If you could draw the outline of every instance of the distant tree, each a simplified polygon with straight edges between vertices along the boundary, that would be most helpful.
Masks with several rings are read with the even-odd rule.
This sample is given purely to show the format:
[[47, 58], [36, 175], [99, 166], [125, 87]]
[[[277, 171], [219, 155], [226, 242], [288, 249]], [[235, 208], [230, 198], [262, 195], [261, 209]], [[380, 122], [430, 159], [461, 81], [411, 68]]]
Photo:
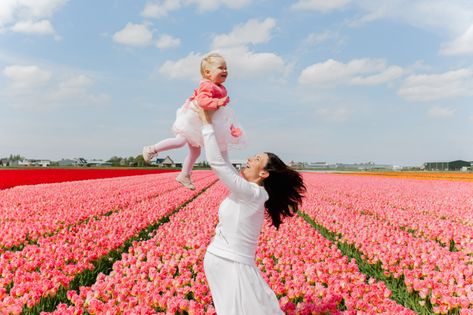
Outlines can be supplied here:
[[134, 159], [135, 166], [139, 166], [140, 167], [145, 166], [145, 162], [143, 157], [140, 153], [140, 155], [136, 156]]
[[107, 161], [108, 162], [112, 164], [112, 166], [120, 166], [120, 161], [121, 163], [122, 158], [117, 156], [114, 156]]
[[11, 154], [8, 159], [10, 161], [20, 161], [25, 159], [26, 158], [22, 156], [18, 154], [19, 155], [13, 155]]
[[127, 158], [126, 159], [126, 165], [129, 166], [136, 166], [135, 163], [135, 157], [131, 156]]

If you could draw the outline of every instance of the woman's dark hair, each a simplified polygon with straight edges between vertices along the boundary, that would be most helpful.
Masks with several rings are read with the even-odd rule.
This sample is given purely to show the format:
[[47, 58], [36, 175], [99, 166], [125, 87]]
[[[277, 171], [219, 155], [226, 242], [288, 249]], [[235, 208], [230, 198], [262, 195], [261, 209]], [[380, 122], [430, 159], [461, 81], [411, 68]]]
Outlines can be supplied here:
[[297, 212], [298, 208], [302, 201], [303, 194], [306, 190], [301, 174], [286, 165], [279, 157], [272, 153], [265, 152], [268, 157], [268, 161], [264, 169], [269, 172], [269, 176], [263, 180], [263, 185], [269, 195], [269, 199], [265, 203], [267, 214], [271, 219], [274, 226], [278, 229], [284, 217], [291, 217]]

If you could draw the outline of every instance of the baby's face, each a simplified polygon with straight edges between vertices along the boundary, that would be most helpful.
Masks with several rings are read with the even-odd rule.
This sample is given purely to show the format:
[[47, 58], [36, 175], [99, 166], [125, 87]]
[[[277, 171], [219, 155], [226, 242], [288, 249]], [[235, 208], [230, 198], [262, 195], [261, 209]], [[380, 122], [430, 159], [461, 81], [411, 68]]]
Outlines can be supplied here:
[[206, 70], [206, 72], [207, 78], [216, 84], [220, 84], [224, 83], [228, 75], [228, 73], [226, 63], [224, 59], [222, 58], [214, 58]]

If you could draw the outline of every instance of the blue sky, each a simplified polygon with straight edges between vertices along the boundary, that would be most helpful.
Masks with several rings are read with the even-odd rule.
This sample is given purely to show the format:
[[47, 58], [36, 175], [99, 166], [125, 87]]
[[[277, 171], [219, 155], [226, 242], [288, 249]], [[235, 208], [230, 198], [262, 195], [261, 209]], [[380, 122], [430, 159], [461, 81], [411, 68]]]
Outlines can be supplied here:
[[[167, 0], [163, 1], [109, 0], [100, 1], [82, 0], [1, 0], [0, 8], [0, 158], [16, 153], [31, 158], [60, 159], [78, 157], [107, 159], [113, 156], [135, 156], [141, 153], [142, 146], [172, 136], [171, 128], [176, 110], [198, 85], [200, 58], [212, 50], [225, 55], [230, 73], [226, 83], [233, 109], [250, 137], [248, 149], [229, 152], [233, 159], [243, 159], [260, 151], [273, 151], [287, 161], [371, 162], [401, 165], [419, 165], [426, 161], [473, 160], [473, 1], [410, 0], [358, 0], [305, 0], [283, 1], [251, 0]], [[168, 152], [174, 160], [181, 161], [186, 153], [185, 149]]]

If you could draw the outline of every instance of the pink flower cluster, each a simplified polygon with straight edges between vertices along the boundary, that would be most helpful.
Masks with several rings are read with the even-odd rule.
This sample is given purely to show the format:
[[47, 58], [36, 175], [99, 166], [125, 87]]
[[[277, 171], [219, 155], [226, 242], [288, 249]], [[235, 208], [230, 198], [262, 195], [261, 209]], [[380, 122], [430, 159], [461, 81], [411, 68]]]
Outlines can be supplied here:
[[[471, 235], [462, 235], [463, 231], [469, 228], [468, 219], [473, 212], [473, 208], [466, 209], [465, 204], [471, 203], [473, 187], [471, 183], [460, 182], [404, 180], [334, 175], [322, 175], [306, 174], [305, 179], [310, 188], [303, 208], [316, 222], [340, 236], [340, 241], [353, 245], [365, 255], [365, 259], [372, 264], [381, 263], [386, 275], [398, 278], [403, 276], [408, 290], [416, 291], [422, 299], [429, 299], [433, 306], [434, 312], [444, 314], [455, 309], [461, 309], [464, 314], [473, 306], [473, 259], [465, 243], [471, 244]], [[465, 242], [461, 248], [465, 251], [453, 252], [432, 239], [444, 241], [454, 234]], [[442, 199], [462, 202], [458, 205], [446, 203]], [[453, 213], [452, 219], [446, 214], [449, 210]], [[432, 208], [426, 200], [432, 201]], [[440, 210], [439, 205], [447, 207]], [[460, 219], [463, 213], [465, 220]], [[455, 231], [447, 231], [448, 227]], [[420, 204], [415, 204], [416, 199]], [[469, 195], [463, 195], [469, 191]]]
[[335, 245], [321, 235], [303, 219], [297, 216], [285, 221], [281, 226], [279, 231], [266, 225], [260, 239], [257, 256], [258, 265], [262, 269], [266, 280], [278, 296], [282, 296], [280, 302], [283, 310], [288, 314], [338, 314], [337, 307], [343, 298], [347, 310], [343, 314], [357, 314], [362, 313], [373, 314], [377, 313], [394, 314], [416, 314], [409, 310], [389, 299], [391, 293], [382, 282], [377, 282], [374, 278], [366, 279], [365, 275], [360, 272], [354, 258], [350, 262]]
[[[160, 227], [155, 237], [145, 242], [135, 243], [128, 253], [123, 255], [122, 259], [114, 264], [112, 272], [108, 276], [100, 275], [96, 283], [90, 287], [81, 287], [79, 293], [70, 290], [67, 295], [73, 306], [60, 305], [55, 314], [145, 314], [173, 314], [185, 312], [189, 314], [214, 314], [209, 291], [203, 270], [203, 259], [206, 248], [212, 237], [217, 220], [217, 208], [227, 192], [219, 182], [208, 190], [172, 217], [170, 222]], [[413, 314], [413, 312], [397, 304], [388, 298], [392, 294], [382, 283], [369, 279], [359, 272], [355, 262], [344, 257], [338, 249], [300, 217], [289, 218], [278, 232], [268, 225], [264, 227], [257, 254], [257, 264], [261, 269], [264, 277], [279, 297], [282, 309], [289, 314], [349, 314], [382, 312], [396, 314]], [[337, 311], [337, 306], [343, 298], [348, 311]]]
[[[25, 305], [30, 307], [39, 302], [40, 298], [55, 294], [60, 286], [67, 287], [75, 275], [87, 269], [93, 268], [92, 262], [123, 245], [125, 241], [138, 233], [149, 225], [154, 223], [191, 198], [215, 180], [214, 175], [208, 171], [195, 173], [194, 178], [197, 189], [193, 191], [189, 191], [174, 180], [170, 181], [167, 174], [151, 175], [135, 185], [146, 187], [152, 193], [143, 193], [138, 189], [138, 195], [134, 197], [129, 197], [125, 207], [114, 212], [108, 216], [99, 216], [62, 229], [52, 236], [40, 236], [37, 240], [37, 244], [27, 245], [20, 251], [12, 252], [7, 250], [0, 255], [0, 309], [6, 313], [19, 314]], [[133, 187], [125, 183], [134, 178], [121, 178], [125, 191]], [[71, 209], [80, 209], [80, 205], [72, 205]], [[160, 178], [164, 179], [164, 185], [160, 183]], [[89, 198], [93, 199], [94, 195], [90, 193]], [[8, 294], [7, 287], [11, 287]], [[49, 189], [48, 185], [43, 189]]]
[[[473, 226], [472, 222], [473, 216], [473, 198], [471, 194], [473, 183], [445, 181], [423, 181], [408, 179], [366, 178], [357, 178], [337, 184], [336, 177], [331, 179], [327, 178], [328, 181], [334, 180], [336, 181], [325, 186], [324, 199], [338, 204], [346, 208], [354, 209], [382, 220], [411, 232], [416, 236], [436, 241], [448, 248], [453, 240], [456, 249], [462, 251], [466, 254], [473, 254]], [[346, 198], [339, 198], [340, 194], [344, 194]], [[368, 192], [372, 196], [367, 196]]]
[[65, 227], [73, 225], [94, 216], [100, 216], [110, 211], [115, 211], [156, 195], [163, 192], [169, 184], [174, 182], [176, 174], [168, 173], [159, 176], [153, 175], [136, 176], [128, 177], [124, 180], [120, 178], [105, 179], [30, 186], [20, 186], [6, 190], [0, 190], [0, 231], [0, 248], [7, 248], [25, 243], [27, 239], [35, 242], [39, 237], [53, 234]]
[[70, 307], [63, 306], [54, 313], [59, 314], [81, 314], [85, 311], [91, 314], [171, 314], [186, 311], [190, 314], [215, 314], [204, 273], [202, 262], [206, 248], [212, 237], [214, 228], [217, 222], [217, 208], [226, 193], [221, 183], [211, 187], [200, 196], [171, 217], [169, 222], [161, 226], [154, 237], [147, 241], [134, 243], [127, 253], [122, 255], [122, 259], [116, 262], [111, 273], [107, 276], [99, 275], [96, 283], [90, 287], [81, 287], [79, 293], [72, 291], [68, 291], [68, 297], [74, 306]]

